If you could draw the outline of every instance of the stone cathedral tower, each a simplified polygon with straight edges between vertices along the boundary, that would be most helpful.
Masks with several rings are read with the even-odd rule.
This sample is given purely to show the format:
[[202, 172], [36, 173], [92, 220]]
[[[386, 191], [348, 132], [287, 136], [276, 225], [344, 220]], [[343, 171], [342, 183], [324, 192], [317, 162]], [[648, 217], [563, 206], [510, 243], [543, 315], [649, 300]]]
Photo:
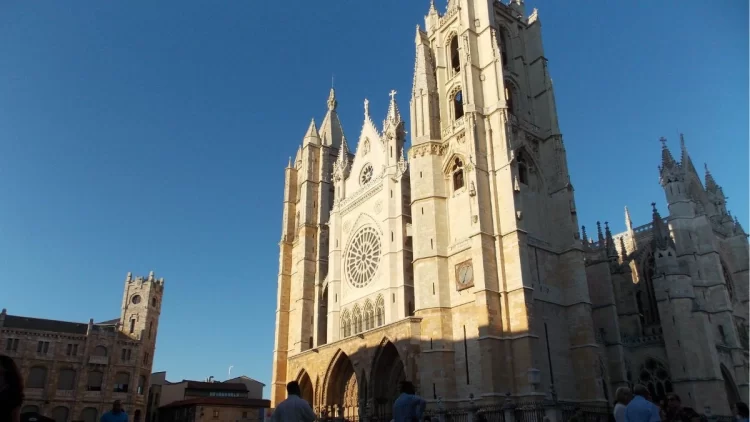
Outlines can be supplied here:
[[443, 14], [430, 4], [423, 29], [416, 27], [416, 55], [410, 105], [411, 147], [405, 146], [405, 127], [393, 93], [382, 127], [375, 127], [367, 103], [355, 154], [351, 153], [336, 113], [336, 99], [331, 90], [328, 111], [319, 131], [312, 122], [293, 161], [286, 170], [271, 405], [284, 399], [286, 382], [299, 380], [304, 396], [320, 412], [347, 416], [368, 408], [386, 418], [400, 380], [412, 380], [425, 398], [453, 403], [468, 402], [470, 395], [486, 403], [501, 401], [507, 391], [516, 397], [542, 397], [552, 392], [564, 400], [596, 402], [605, 400], [604, 361], [595, 339], [590, 297], [564, 145], [557, 121], [554, 94], [541, 39], [541, 22], [536, 10], [527, 15], [522, 1], [450, 0]]

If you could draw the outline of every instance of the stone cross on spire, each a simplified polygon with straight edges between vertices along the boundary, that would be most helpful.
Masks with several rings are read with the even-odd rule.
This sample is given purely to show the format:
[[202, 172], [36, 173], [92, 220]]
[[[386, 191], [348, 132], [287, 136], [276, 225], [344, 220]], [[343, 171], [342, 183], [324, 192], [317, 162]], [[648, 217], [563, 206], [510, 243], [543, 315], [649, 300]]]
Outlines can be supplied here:
[[665, 149], [667, 148], [666, 143], [667, 143], [667, 139], [664, 137], [660, 137], [659, 141], [662, 143], [662, 148]]
[[370, 115], [369, 108], [369, 101], [370, 100], [366, 99], [364, 101], [364, 109], [365, 115], [366, 117]]
[[391, 98], [391, 101], [394, 101], [395, 99], [395, 97], [397, 93], [397, 91], [393, 90], [391, 90], [389, 94]]

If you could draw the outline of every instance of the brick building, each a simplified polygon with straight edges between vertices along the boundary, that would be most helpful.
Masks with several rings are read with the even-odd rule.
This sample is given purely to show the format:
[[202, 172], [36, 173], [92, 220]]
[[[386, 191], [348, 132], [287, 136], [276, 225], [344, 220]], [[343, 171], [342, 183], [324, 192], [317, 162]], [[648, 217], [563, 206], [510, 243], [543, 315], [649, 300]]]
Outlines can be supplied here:
[[22, 412], [37, 412], [61, 422], [80, 420], [88, 422], [98, 422], [102, 414], [109, 409], [114, 400], [120, 400], [131, 421], [143, 421], [146, 409], [146, 397], [154, 354], [165, 280], [155, 278], [152, 271], [148, 277], [134, 277], [128, 272], [125, 282], [119, 318], [98, 323], [92, 319], [87, 323], [81, 323], [42, 319], [8, 314], [5, 308], [0, 314], [0, 352], [13, 358], [20, 368], [25, 384], [25, 399]]
[[147, 422], [199, 422], [204, 420], [215, 422], [257, 422], [263, 420], [264, 411], [270, 407], [270, 401], [262, 399], [262, 383], [245, 376], [235, 378], [222, 382], [212, 380], [202, 381], [183, 380], [176, 382], [166, 381], [166, 372], [152, 374], [153, 381], [149, 395], [148, 418]]

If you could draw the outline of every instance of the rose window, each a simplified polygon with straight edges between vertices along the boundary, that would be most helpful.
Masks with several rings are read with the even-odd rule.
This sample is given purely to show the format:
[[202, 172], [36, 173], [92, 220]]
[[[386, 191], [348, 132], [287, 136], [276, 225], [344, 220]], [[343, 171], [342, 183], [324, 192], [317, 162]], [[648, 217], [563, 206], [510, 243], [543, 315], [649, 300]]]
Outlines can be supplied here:
[[360, 177], [360, 181], [361, 185], [364, 185], [368, 183], [371, 179], [374, 171], [372, 165], [368, 164], [367, 164], [362, 171]]
[[356, 233], [351, 242], [345, 258], [345, 270], [347, 278], [354, 287], [364, 287], [371, 281], [378, 268], [381, 252], [381, 243], [379, 234], [373, 227], [364, 227]]

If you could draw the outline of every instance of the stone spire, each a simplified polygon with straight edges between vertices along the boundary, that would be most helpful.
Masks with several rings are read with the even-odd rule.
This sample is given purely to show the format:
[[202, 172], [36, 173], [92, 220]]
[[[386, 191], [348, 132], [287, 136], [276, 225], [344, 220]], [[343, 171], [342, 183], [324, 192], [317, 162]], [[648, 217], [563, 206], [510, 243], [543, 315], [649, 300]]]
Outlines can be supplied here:
[[736, 216], [734, 216], [734, 227], [733, 231], [735, 235], [742, 235], [746, 236], [747, 235]]
[[589, 241], [585, 226], [583, 226], [581, 227], [582, 231], [582, 241], [584, 246], [587, 246]]
[[597, 221], [597, 230], [599, 246], [601, 247], [605, 246], [605, 239], [602, 230], [600, 221]]
[[390, 94], [390, 99], [388, 111], [386, 119], [386, 125], [390, 124], [391, 125], [396, 126], [402, 122], [401, 116], [396, 102], [395, 97], [397, 93], [395, 90], [391, 90]]
[[318, 131], [316, 127], [314, 119], [312, 119], [306, 133], [304, 137], [303, 144], [310, 144], [321, 145], [321, 140]]
[[612, 234], [607, 222], [605, 220], [605, 243], [607, 255], [609, 257], [617, 257], [617, 250], [613, 238]]
[[440, 120], [439, 97], [435, 69], [435, 63], [429, 40], [428, 35], [417, 26], [415, 40], [415, 59], [413, 81], [410, 103], [412, 144], [417, 144], [441, 139], [440, 126]]
[[338, 154], [337, 160], [333, 163], [333, 172], [334, 180], [338, 181], [346, 179], [348, 175], [349, 165], [349, 151], [347, 143], [345, 138], [344, 138], [339, 149]]
[[621, 236], [619, 239], [620, 242], [621, 254], [623, 262], [627, 260], [628, 255], [627, 250], [624, 239], [624, 236]]
[[707, 191], [716, 193], [717, 192], [721, 189], [715, 181], [707, 165], [707, 164], [704, 163], [705, 175], [705, 187]]
[[683, 170], [687, 172], [690, 172], [695, 175], [696, 179], [701, 180], [693, 164], [685, 144], [684, 135], [680, 133], [681, 160], [680, 165]]
[[338, 104], [335, 95], [335, 90], [333, 87], [330, 89], [329, 96], [327, 102], [329, 112], [330, 111], [336, 111], [337, 105]]
[[668, 227], [665, 224], [656, 207], [656, 203], [652, 203], [653, 226], [652, 230], [653, 234], [652, 244], [655, 250], [657, 249], [662, 250], [666, 249], [670, 247], [674, 249], [675, 247], [674, 242], [670, 235]]
[[633, 230], [632, 220], [627, 206], [626, 205], [624, 209], [625, 215], [625, 219], [626, 229], [629, 231]]
[[326, 115], [324, 118], [319, 131], [322, 145], [338, 148], [341, 144], [344, 137], [343, 129], [337, 113], [336, 111], [338, 103], [336, 99], [334, 88], [331, 88], [327, 102], [328, 110]]

